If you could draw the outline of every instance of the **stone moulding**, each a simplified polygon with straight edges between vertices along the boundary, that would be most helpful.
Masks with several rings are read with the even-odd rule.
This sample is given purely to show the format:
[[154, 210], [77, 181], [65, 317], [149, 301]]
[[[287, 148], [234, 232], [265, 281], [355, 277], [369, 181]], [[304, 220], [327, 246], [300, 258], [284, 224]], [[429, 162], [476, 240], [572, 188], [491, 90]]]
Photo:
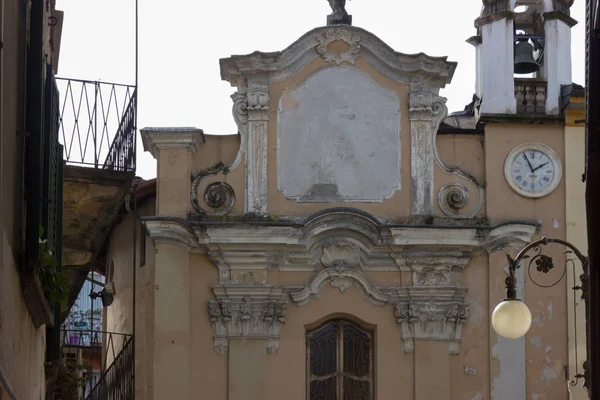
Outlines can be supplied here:
[[[460, 286], [460, 275], [474, 254], [490, 253], [507, 246], [521, 246], [529, 242], [539, 225], [525, 221], [516, 221], [494, 226], [399, 226], [382, 224], [374, 217], [355, 209], [334, 209], [313, 215], [300, 222], [264, 223], [229, 223], [191, 222], [176, 218], [144, 217], [143, 221], [154, 243], [180, 246], [192, 252], [206, 252], [219, 271], [219, 284], [212, 287], [216, 299], [209, 302], [209, 317], [213, 327], [215, 351], [221, 355], [227, 352], [229, 339], [242, 338], [265, 340], [266, 352], [273, 354], [277, 352], [281, 327], [285, 321], [285, 311], [288, 304], [303, 306], [318, 298], [327, 285], [337, 289], [343, 294], [351, 287], [358, 288], [363, 299], [379, 307], [394, 309], [407, 353], [414, 351], [414, 340], [439, 340], [449, 342], [449, 352], [456, 355], [461, 337], [461, 331], [468, 318], [468, 305], [465, 300], [467, 289]], [[381, 286], [370, 283], [364, 272], [377, 271], [407, 271], [412, 273], [412, 284], [407, 286]], [[268, 284], [268, 271], [315, 271], [312, 280], [303, 285], [273, 286]]]
[[204, 133], [202, 129], [191, 127], [183, 127], [179, 128], [175, 127], [154, 127], [140, 129], [144, 150], [150, 152], [155, 159], [158, 159], [158, 151], [164, 149], [173, 149], [188, 148], [193, 152], [197, 151], [199, 145], [205, 143]]

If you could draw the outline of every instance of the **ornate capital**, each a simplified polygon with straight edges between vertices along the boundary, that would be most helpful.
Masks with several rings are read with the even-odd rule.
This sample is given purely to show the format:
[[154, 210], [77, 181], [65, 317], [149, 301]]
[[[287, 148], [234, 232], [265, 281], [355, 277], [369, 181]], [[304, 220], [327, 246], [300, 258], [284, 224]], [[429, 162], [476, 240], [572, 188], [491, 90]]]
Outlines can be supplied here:
[[[409, 100], [410, 121], [430, 121], [434, 123], [439, 124], [446, 115], [447, 114], [446, 99], [438, 96], [431, 92], [423, 90], [421, 91], [412, 91]], [[436, 128], [435, 132], [437, 132], [437, 125]]]
[[464, 303], [452, 301], [448, 302], [440, 299], [431, 299], [430, 301], [422, 302], [417, 302], [399, 303], [396, 307], [396, 317], [401, 329], [402, 338], [405, 344], [405, 352], [410, 353], [414, 352], [414, 340], [422, 340], [449, 341], [449, 352], [454, 355], [458, 354], [462, 331], [462, 327], [467, 321], [469, 314], [469, 308]]
[[209, 314], [214, 334], [213, 339], [215, 352], [221, 355], [227, 353], [229, 348], [229, 339], [241, 338], [246, 339], [261, 339], [266, 341], [266, 350], [268, 354], [275, 354], [278, 350], [281, 327], [285, 321], [285, 314], [288, 297], [283, 292], [283, 288], [265, 285], [223, 285], [213, 286], [213, 291], [217, 300], [209, 301]]
[[266, 340], [266, 352], [274, 355], [278, 350], [281, 327], [285, 321], [286, 302], [264, 299], [254, 299], [250, 297], [244, 297], [240, 299], [223, 299], [209, 302], [209, 314], [214, 333], [214, 351], [221, 355], [228, 353], [229, 338], [261, 339]]

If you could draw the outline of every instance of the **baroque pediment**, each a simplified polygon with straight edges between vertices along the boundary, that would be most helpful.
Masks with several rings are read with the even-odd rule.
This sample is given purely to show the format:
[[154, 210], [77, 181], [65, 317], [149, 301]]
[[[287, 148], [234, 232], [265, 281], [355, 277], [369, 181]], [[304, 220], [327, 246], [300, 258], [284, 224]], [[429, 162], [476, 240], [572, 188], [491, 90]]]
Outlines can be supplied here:
[[[413, 54], [405, 54], [394, 50], [375, 35], [361, 28], [350, 26], [337, 26], [335, 27], [319, 27], [308, 32], [283, 51], [266, 53], [258, 51], [247, 55], [237, 55], [220, 60], [222, 79], [228, 81], [234, 86], [246, 86], [249, 77], [258, 74], [263, 74], [268, 81], [273, 82], [283, 80], [299, 71], [314, 58], [323, 57], [326, 61], [339, 65], [346, 63], [351, 65], [358, 56], [363, 57], [384, 75], [393, 80], [419, 86], [419, 90], [438, 90], [450, 82], [457, 64], [447, 61], [447, 57], [432, 57], [423, 53]], [[341, 41], [347, 44], [346, 51], [332, 53], [327, 46], [334, 41]]]

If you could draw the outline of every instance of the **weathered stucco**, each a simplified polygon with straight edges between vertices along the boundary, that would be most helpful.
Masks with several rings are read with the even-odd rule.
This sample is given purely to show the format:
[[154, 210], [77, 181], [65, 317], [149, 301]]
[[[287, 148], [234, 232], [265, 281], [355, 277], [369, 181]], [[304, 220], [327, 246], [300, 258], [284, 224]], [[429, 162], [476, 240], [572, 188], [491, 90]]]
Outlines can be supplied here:
[[[380, 201], [393, 195], [395, 191], [400, 189], [400, 121], [399, 100], [395, 93], [377, 84], [366, 75], [353, 68], [341, 66], [320, 69], [305, 80], [303, 84], [284, 93], [279, 99], [278, 116], [277, 166], [278, 188], [287, 198], [303, 202], [329, 203], [342, 201], [359, 202]], [[390, 167], [381, 169], [382, 164]]]
[[[491, 220], [534, 218], [541, 222], [540, 236], [565, 237], [565, 185], [563, 180], [554, 192], [547, 196], [539, 199], [531, 199], [520, 196], [509, 187], [502, 173], [504, 161], [510, 150], [520, 143], [537, 141], [549, 144], [560, 157], [564, 159], [564, 127], [548, 125], [535, 126], [513, 125], [498, 125], [486, 125], [485, 140], [487, 196], [486, 213]], [[525, 339], [525, 359], [527, 374], [527, 398], [537, 395], [546, 395], [550, 393], [566, 393], [563, 368], [568, 363], [567, 346], [566, 294], [572, 295], [567, 290], [567, 280], [562, 280], [557, 286], [550, 288], [540, 288], [534, 285], [527, 279], [525, 283], [525, 302], [530, 308], [533, 318], [533, 324]], [[504, 296], [502, 288], [505, 276], [506, 259], [500, 254], [490, 258], [490, 300], [492, 305], [498, 303]], [[545, 254], [551, 256], [558, 267], [546, 276], [534, 275], [542, 285], [551, 283], [560, 277], [565, 258], [559, 245], [545, 249]], [[495, 378], [500, 382], [509, 379], [515, 368], [503, 368], [501, 359], [492, 357], [492, 382]], [[505, 395], [502, 386], [492, 391], [494, 398], [500, 400]], [[491, 346], [490, 350], [493, 354], [499, 342], [492, 332]], [[535, 337], [540, 338], [541, 346], [535, 339], [532, 344], [530, 339]]]
[[[468, 134], [435, 135], [447, 109], [438, 94], [455, 67], [444, 59], [397, 54], [362, 30], [346, 27], [312, 31], [281, 53], [258, 53], [221, 60], [221, 75], [238, 89], [232, 97], [239, 136], [218, 138], [187, 128], [185, 140], [180, 129], [145, 130], [144, 142], [158, 160], [157, 215], [143, 220], [156, 250], [144, 293], [150, 300], [139, 305], [144, 321], [146, 386], [137, 390], [143, 398], [258, 400], [307, 397], [307, 332], [333, 317], [343, 317], [374, 331], [375, 390], [377, 398], [401, 398], [458, 400], [562, 398], [567, 395], [561, 371], [567, 361], [566, 280], [549, 290], [532, 285], [525, 269], [518, 269], [519, 293], [531, 310], [535, 321], [527, 336], [515, 342], [499, 338], [490, 326], [491, 311], [505, 297], [506, 259], [539, 234], [565, 238], [565, 183], [541, 199], [526, 198], [511, 190], [504, 175], [504, 159], [521, 142], [539, 141], [551, 146], [562, 160], [565, 156], [565, 131], [563, 125], [489, 124]], [[343, 110], [379, 117], [379, 128], [370, 133], [365, 120], [338, 123]], [[372, 103], [361, 108], [354, 99], [358, 87]], [[558, 266], [565, 262], [560, 248], [548, 250]], [[316, 185], [338, 184], [337, 191], [314, 191]], [[375, 155], [373, 164], [364, 160], [377, 146], [388, 146]], [[351, 169], [334, 157], [360, 160]], [[554, 271], [538, 279], [545, 284], [561, 274]], [[401, 182], [388, 199], [383, 199], [397, 179]], [[338, 183], [349, 178], [350, 190], [345, 192]], [[345, 84], [358, 78], [366, 80], [354, 87]], [[338, 152], [336, 142], [351, 144]]]

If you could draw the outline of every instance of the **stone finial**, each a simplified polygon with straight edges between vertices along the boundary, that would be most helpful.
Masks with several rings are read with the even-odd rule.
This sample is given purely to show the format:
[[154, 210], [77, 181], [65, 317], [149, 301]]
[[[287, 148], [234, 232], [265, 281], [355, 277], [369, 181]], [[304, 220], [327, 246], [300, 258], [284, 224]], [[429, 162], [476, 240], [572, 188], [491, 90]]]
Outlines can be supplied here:
[[346, 0], [328, 0], [329, 4], [333, 10], [332, 14], [327, 16], [327, 25], [352, 25], [352, 16], [347, 13], [345, 6]]

